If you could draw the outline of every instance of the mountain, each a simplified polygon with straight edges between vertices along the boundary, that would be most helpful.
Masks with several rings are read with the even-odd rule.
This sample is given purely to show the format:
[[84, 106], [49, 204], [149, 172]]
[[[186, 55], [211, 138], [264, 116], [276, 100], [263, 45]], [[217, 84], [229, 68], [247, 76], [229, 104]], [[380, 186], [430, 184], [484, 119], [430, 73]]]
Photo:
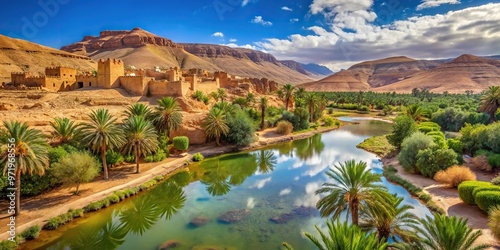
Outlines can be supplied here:
[[402, 56], [400, 57], [392, 57], [379, 60], [362, 62], [354, 65], [346, 70], [342, 70], [320, 80], [303, 84], [302, 86], [311, 91], [350, 91], [369, 90], [373, 88], [388, 85], [409, 77], [414, 74], [423, 70], [428, 70], [436, 67], [444, 62], [437, 60], [433, 61], [417, 60]]
[[310, 64], [301, 64], [302, 68], [306, 70], [307, 71], [320, 75], [321, 75], [327, 76], [332, 74], [335, 73], [328, 68], [328, 67], [312, 63], [308, 63]]
[[314, 78], [285, 66], [273, 56], [259, 51], [241, 48], [233, 48], [221, 45], [177, 43], [138, 28], [134, 28], [130, 31], [102, 31], [99, 36], [85, 36], [82, 41], [62, 47], [61, 50], [88, 56], [95, 60], [103, 58], [115, 58], [123, 60], [126, 65], [132, 65], [138, 68], [150, 68], [154, 66], [167, 68], [176, 66], [184, 69], [199, 68], [214, 71], [225, 71], [236, 76], [248, 77], [267, 78], [281, 83], [285, 82], [295, 84], [313, 80]]
[[10, 76], [11, 72], [19, 72], [28, 71], [33, 73], [44, 74], [45, 70], [45, 67], [62, 66], [72, 67], [82, 71], [91, 71], [96, 68], [96, 63], [86, 56], [79, 55], [43, 46], [23, 40], [11, 38], [6, 36], [0, 35], [0, 83], [10, 81]]
[[409, 92], [415, 87], [422, 88], [426, 88], [433, 92], [441, 92], [448, 91], [452, 93], [462, 93], [468, 90], [472, 90], [476, 92], [480, 92], [489, 86], [500, 84], [500, 61], [489, 59], [468, 54], [464, 54], [449, 62], [440, 65], [432, 69], [419, 72], [393, 84], [374, 89], [374, 91], [386, 91]]

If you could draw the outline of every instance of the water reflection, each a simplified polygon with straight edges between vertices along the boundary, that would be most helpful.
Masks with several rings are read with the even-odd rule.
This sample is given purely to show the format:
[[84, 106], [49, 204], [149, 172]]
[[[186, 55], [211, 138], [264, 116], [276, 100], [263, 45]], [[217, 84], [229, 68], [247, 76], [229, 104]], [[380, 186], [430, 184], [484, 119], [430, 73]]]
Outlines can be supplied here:
[[277, 163], [277, 158], [274, 153], [274, 151], [261, 149], [257, 154], [257, 160], [256, 165], [257, 163], [259, 173], [265, 174], [269, 173], [273, 171], [275, 166]]

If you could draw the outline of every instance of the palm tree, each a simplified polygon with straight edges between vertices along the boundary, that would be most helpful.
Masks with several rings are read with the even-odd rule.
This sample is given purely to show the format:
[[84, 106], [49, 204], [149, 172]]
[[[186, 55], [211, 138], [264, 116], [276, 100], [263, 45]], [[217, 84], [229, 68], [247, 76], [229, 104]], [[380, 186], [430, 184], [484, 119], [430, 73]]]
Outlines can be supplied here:
[[4, 166], [3, 171], [4, 176], [11, 176], [12, 170], [15, 178], [14, 184], [15, 186], [15, 215], [20, 215], [20, 206], [21, 178], [21, 174], [34, 174], [43, 175], [48, 165], [48, 143], [45, 139], [41, 131], [34, 129], [30, 129], [26, 122], [21, 123], [17, 121], [4, 121], [3, 125], [5, 129], [0, 130], [0, 142], [2, 143], [2, 147], [0, 147], [0, 165]]
[[318, 107], [318, 96], [314, 93], [310, 92], [312, 93], [307, 93], [305, 96], [305, 101], [308, 108], [309, 114], [310, 115], [309, 122], [313, 122], [314, 116], [314, 114]]
[[426, 112], [417, 104], [414, 104], [407, 107], [407, 112], [406, 110], [407, 115], [411, 117], [414, 121], [424, 121], [428, 120], [426, 116]]
[[147, 120], [142, 116], [132, 116], [124, 122], [122, 127], [126, 141], [124, 146], [123, 151], [129, 154], [133, 151], [134, 153], [136, 165], [136, 173], [140, 173], [139, 158], [141, 155], [144, 156], [151, 154], [158, 148], [157, 134], [155, 129], [151, 122]]
[[[379, 242], [374, 234], [368, 234], [364, 232], [356, 226], [350, 225], [346, 222], [342, 223], [331, 220], [327, 222], [328, 232], [326, 233], [322, 232], [317, 226], [315, 226], [321, 237], [321, 241], [309, 233], [305, 232], [306, 237], [320, 250], [385, 250], [389, 245], [385, 242]], [[289, 245], [287, 249], [291, 249]]]
[[125, 111], [125, 115], [129, 117], [136, 116], [142, 116], [147, 119], [150, 119], [152, 115], [152, 111], [150, 107], [144, 104], [140, 103], [135, 103], [127, 107], [127, 110]]
[[484, 93], [480, 100], [480, 104], [479, 111], [488, 113], [490, 116], [491, 121], [495, 121], [495, 114], [498, 109], [500, 106], [500, 86], [490, 86]]
[[264, 173], [268, 173], [272, 171], [277, 163], [277, 157], [275, 156], [273, 151], [267, 150], [261, 150], [257, 155], [257, 161], [256, 161], [259, 172]]
[[74, 121], [72, 121], [67, 118], [54, 118], [54, 122], [50, 122], [50, 124], [54, 130], [54, 131], [51, 132], [52, 138], [56, 140], [58, 144], [67, 143], [71, 141], [75, 138], [79, 136], [79, 132], [80, 132], [77, 125], [76, 125]]
[[400, 204], [405, 200], [401, 197], [394, 196], [386, 203], [389, 205], [389, 209], [383, 208], [382, 212], [378, 206], [367, 207], [369, 208], [361, 213], [361, 219], [360, 228], [365, 231], [370, 232], [375, 232], [378, 237], [379, 241], [386, 240], [384, 241], [391, 240], [396, 243], [400, 239], [406, 242], [416, 240], [416, 234], [410, 229], [418, 224], [418, 218], [410, 210], [414, 208], [409, 205]]
[[363, 101], [364, 96], [364, 92], [363, 91], [359, 91], [357, 97], [358, 106], [359, 105], [361, 105]]
[[423, 219], [420, 220], [421, 226], [415, 227], [415, 229], [419, 235], [419, 239], [417, 243], [397, 243], [394, 247], [398, 249], [422, 249], [426, 250], [428, 249], [451, 250], [477, 250], [486, 249], [491, 246], [487, 244], [476, 244], [475, 242], [482, 234], [481, 230], [474, 231], [468, 227], [466, 219], [458, 218], [454, 216], [450, 217], [447, 215], [434, 214], [434, 218], [427, 216]]
[[260, 101], [259, 106], [261, 110], [261, 130], [264, 130], [265, 126], [265, 113], [267, 106], [267, 104], [268, 102], [266, 97], [261, 97]]
[[248, 103], [248, 104], [251, 108], [254, 104], [256, 100], [255, 97], [256, 96], [252, 93], [248, 93], [246, 99]]
[[229, 127], [227, 123], [225, 112], [223, 110], [213, 107], [203, 121], [203, 122], [202, 126], [205, 131], [209, 137], [215, 137], [216, 139], [216, 143], [218, 146], [220, 145], [219, 140], [221, 136], [222, 135], [226, 135], [229, 131]]
[[158, 100], [158, 105], [154, 114], [154, 122], [159, 131], [164, 131], [168, 139], [171, 132], [179, 129], [182, 123], [183, 117], [181, 113], [180, 114], [181, 109], [178, 102], [172, 97], [165, 97]]
[[100, 150], [104, 173], [104, 178], [108, 180], [108, 170], [106, 160], [106, 150], [110, 149], [119, 148], [124, 142], [120, 128], [116, 121], [118, 121], [105, 109], [98, 109], [89, 114], [90, 122], [81, 125], [82, 143], [89, 146], [94, 153]]
[[226, 90], [224, 88], [221, 88], [217, 89], [218, 98], [219, 97], [221, 102], [225, 102], [224, 101], [227, 95]]
[[306, 88], [300, 87], [296, 89], [294, 93], [294, 97], [295, 99], [299, 99], [304, 98], [306, 93], [307, 93], [305, 89]]
[[367, 168], [366, 162], [357, 162], [354, 160], [350, 160], [335, 166], [325, 174], [336, 182], [332, 183], [324, 183], [322, 188], [316, 191], [316, 194], [327, 194], [318, 201], [317, 206], [322, 216], [327, 216], [332, 215], [335, 219], [345, 210], [351, 214], [352, 222], [355, 226], [359, 224], [359, 210], [367, 206], [375, 206], [388, 200], [391, 195], [386, 191], [386, 187], [375, 182], [380, 182], [380, 175], [372, 173]]
[[289, 84], [285, 84], [284, 86], [283, 84], [282, 90], [284, 95], [285, 105], [285, 110], [287, 111], [291, 100], [293, 96], [293, 92], [295, 88], [293, 85]]

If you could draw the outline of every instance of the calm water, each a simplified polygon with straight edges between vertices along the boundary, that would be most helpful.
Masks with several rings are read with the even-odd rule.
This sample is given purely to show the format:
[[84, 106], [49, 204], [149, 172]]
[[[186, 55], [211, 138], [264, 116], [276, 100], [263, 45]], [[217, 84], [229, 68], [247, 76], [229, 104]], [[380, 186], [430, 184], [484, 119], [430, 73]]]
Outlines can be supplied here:
[[[146, 193], [96, 213], [87, 214], [84, 218], [52, 232], [44, 232], [37, 241], [24, 245], [25, 249], [157, 249], [163, 243], [170, 240], [178, 242], [178, 249], [279, 249], [283, 241], [290, 243], [296, 249], [315, 249], [303, 235], [302, 231], [315, 232], [314, 224], [324, 228], [325, 219], [320, 217], [314, 207], [319, 198], [314, 193], [327, 179], [323, 173], [334, 163], [341, 162], [351, 159], [366, 161], [374, 172], [381, 173], [383, 167], [375, 155], [356, 148], [357, 144], [370, 136], [390, 133], [390, 124], [374, 120], [356, 120], [359, 124], [346, 126], [341, 129], [309, 138], [254, 151], [228, 155], [207, 159], [200, 164], [194, 164], [189, 167], [189, 171], [178, 173], [164, 183]], [[405, 189], [388, 183], [384, 180], [391, 193], [397, 193], [405, 198], [405, 202], [415, 207], [414, 212], [419, 217], [431, 213], [416, 200], [411, 198]], [[217, 219], [226, 211], [234, 211], [232, 218], [239, 221], [232, 223], [223, 223]], [[206, 224], [196, 227], [189, 224], [196, 217], [206, 220]], [[292, 209], [302, 207], [302, 213], [294, 213]], [[279, 219], [280, 224], [273, 222], [270, 218]]]

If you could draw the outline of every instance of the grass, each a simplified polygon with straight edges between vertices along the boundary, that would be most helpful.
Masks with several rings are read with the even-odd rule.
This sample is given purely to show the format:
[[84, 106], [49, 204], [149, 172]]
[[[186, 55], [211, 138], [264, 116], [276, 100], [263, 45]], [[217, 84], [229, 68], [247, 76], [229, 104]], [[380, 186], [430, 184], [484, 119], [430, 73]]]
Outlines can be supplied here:
[[377, 155], [381, 157], [384, 157], [388, 155], [396, 149], [394, 146], [389, 143], [387, 138], [384, 134], [384, 136], [377, 136], [371, 137], [358, 144], [357, 147], [376, 154]]
[[438, 206], [432, 201], [432, 197], [428, 194], [424, 192], [421, 188], [414, 186], [413, 184], [402, 178], [397, 174], [397, 169], [392, 166], [387, 166], [389, 167], [384, 168], [383, 175], [390, 181], [398, 184], [402, 186], [412, 195], [416, 197], [424, 203], [432, 212], [440, 214], [446, 214], [444, 210]]

